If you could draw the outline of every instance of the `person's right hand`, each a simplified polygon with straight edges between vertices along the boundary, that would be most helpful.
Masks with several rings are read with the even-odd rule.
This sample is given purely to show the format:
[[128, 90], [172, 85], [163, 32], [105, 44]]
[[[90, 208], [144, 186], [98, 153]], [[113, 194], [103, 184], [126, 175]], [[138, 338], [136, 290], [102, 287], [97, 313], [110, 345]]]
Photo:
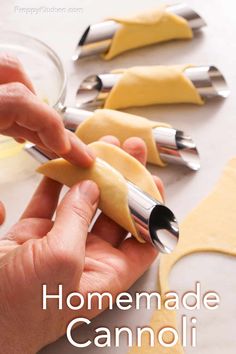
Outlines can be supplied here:
[[38, 145], [43, 148], [50, 151], [74, 164], [84, 167], [89, 167], [93, 162], [93, 156], [86, 145], [81, 141], [71, 132], [65, 129], [61, 117], [55, 110], [45, 103], [40, 100], [36, 95], [32, 84], [18, 59], [8, 55], [0, 55], [0, 134], [6, 135], [14, 138], [19, 142], [23, 142], [27, 140]]
[[[94, 302], [91, 311], [85, 307], [77, 311], [69, 310], [63, 300], [63, 310], [59, 311], [56, 302], [49, 300], [47, 310], [42, 310], [42, 284], [47, 284], [47, 292], [53, 294], [58, 293], [58, 284], [62, 284], [64, 297], [74, 291], [80, 291], [86, 302], [87, 294], [95, 292], [103, 293], [108, 292], [115, 298], [119, 293], [127, 290], [148, 268], [157, 256], [157, 250], [149, 243], [141, 244], [134, 237], [126, 238], [127, 232], [103, 214], [99, 216], [91, 232], [88, 234], [88, 227], [98, 204], [99, 194], [98, 186], [91, 181], [84, 181], [72, 187], [57, 207], [61, 185], [54, 181], [44, 178], [19, 222], [10, 229], [5, 240], [0, 241], [0, 347], [3, 353], [13, 354], [18, 353], [31, 354], [35, 353], [44, 346], [54, 341], [64, 334], [69, 323], [74, 317], [83, 317], [91, 319], [107, 308], [104, 302], [101, 311]], [[126, 152], [132, 155], [145, 165], [147, 150], [143, 141], [137, 137], [126, 140], [122, 147]], [[158, 189], [163, 196], [163, 185], [159, 178], [153, 177]], [[119, 141], [113, 137], [105, 137], [105, 141], [119, 146]], [[55, 223], [51, 220], [56, 209]]]

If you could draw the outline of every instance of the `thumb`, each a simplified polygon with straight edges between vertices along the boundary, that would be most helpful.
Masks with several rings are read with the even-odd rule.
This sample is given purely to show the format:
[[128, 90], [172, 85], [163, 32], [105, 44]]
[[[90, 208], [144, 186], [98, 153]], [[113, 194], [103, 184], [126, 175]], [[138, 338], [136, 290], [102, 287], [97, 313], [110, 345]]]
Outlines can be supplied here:
[[55, 222], [53, 227], [47, 236], [48, 244], [56, 257], [57, 261], [64, 263], [63, 261], [73, 263], [74, 260], [78, 265], [79, 261], [84, 260], [86, 239], [87, 239], [88, 229], [89, 225], [97, 207], [99, 195], [99, 190], [97, 186], [94, 182], [88, 180], [80, 183], [74, 186], [70, 189], [62, 200], [57, 210]]
[[5, 219], [5, 209], [3, 204], [0, 200], [0, 225], [2, 225]]

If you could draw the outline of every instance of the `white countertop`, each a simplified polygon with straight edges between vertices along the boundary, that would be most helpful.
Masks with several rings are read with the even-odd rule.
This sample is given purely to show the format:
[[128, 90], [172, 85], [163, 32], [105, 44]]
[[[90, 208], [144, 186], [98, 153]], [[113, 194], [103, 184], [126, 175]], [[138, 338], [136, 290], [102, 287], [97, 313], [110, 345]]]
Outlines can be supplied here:
[[[67, 71], [69, 80], [67, 102], [73, 104], [77, 86], [83, 77], [89, 74], [107, 71], [113, 68], [153, 64], [176, 64], [189, 63], [202, 65], [213, 64], [223, 71], [231, 90], [231, 95], [227, 100], [210, 102], [202, 107], [187, 105], [148, 107], [137, 109], [129, 109], [128, 111], [139, 115], [166, 122], [189, 133], [195, 140], [201, 154], [201, 170], [195, 174], [179, 167], [169, 167], [165, 169], [151, 168], [165, 181], [167, 205], [173, 209], [180, 221], [210, 192], [223, 167], [229, 159], [236, 155], [236, 101], [234, 97], [236, 90], [236, 76], [235, 63], [236, 43], [235, 39], [236, 29], [235, 13], [236, 5], [234, 0], [218, 0], [211, 1], [188, 0], [187, 2], [204, 17], [208, 25], [191, 41], [172, 42], [130, 52], [109, 62], [105, 62], [98, 58], [83, 62], [76, 66], [71, 63], [71, 56], [75, 46], [85, 27], [92, 22], [96, 22], [111, 15], [120, 15], [137, 12], [141, 10], [155, 7], [157, 0], [136, 1], [128, 0], [96, 0], [74, 0], [64, 1], [42, 0], [35, 2], [23, 0], [1, 0], [0, 29], [17, 30], [34, 36], [46, 42], [61, 56]], [[211, 254], [190, 256], [179, 262], [173, 270], [170, 281], [172, 289], [181, 292], [187, 289], [192, 289], [195, 282], [200, 280], [204, 289], [218, 291], [222, 299], [222, 305], [219, 310], [213, 313], [200, 313], [199, 318], [199, 346], [195, 349], [188, 349], [185, 353], [220, 354], [223, 350], [229, 354], [235, 353], [235, 339], [232, 332], [235, 327], [236, 302], [233, 295], [233, 289], [236, 289], [236, 278], [233, 272], [236, 264], [234, 258]], [[0, 197], [7, 205], [8, 217], [6, 225], [1, 229], [1, 234], [14, 222], [28, 199], [39, 178], [29, 169], [25, 179], [21, 176], [12, 176], [12, 181], [0, 186]], [[116, 326], [126, 326], [134, 328], [148, 323], [151, 312], [132, 311], [124, 312], [116, 310], [111, 313], [105, 312], [94, 321], [93, 327], [103, 326], [112, 328]], [[83, 353], [124, 354], [128, 351], [124, 341], [120, 348], [102, 349], [92, 347], [82, 350], [72, 348], [64, 337], [56, 343], [43, 350], [42, 354]], [[48, 14], [28, 15], [17, 12], [17, 7], [78, 7], [83, 9], [75, 14]], [[156, 290], [157, 264], [154, 264], [149, 272], [141, 278], [130, 291]], [[84, 326], [80, 331], [80, 335], [85, 338], [90, 334]]]

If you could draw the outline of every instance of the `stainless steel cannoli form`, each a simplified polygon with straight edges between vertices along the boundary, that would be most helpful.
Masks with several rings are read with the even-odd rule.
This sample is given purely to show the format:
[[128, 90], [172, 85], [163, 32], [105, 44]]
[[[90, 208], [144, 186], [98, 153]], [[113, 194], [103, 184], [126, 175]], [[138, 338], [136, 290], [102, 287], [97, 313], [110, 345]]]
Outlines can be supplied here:
[[196, 171], [200, 169], [200, 159], [198, 151], [194, 142], [191, 137], [187, 135], [182, 131], [171, 128], [162, 127], [158, 127], [153, 129], [153, 133], [157, 148], [161, 158], [166, 163], [182, 165], [186, 166], [190, 169]]
[[[72, 58], [75, 61], [84, 58], [100, 54], [106, 53], [109, 49], [114, 35], [121, 25], [115, 21], [111, 20], [106, 21], [102, 22], [88, 26], [79, 41], [74, 54]], [[205, 21], [203, 20], [201, 16], [192, 9], [185, 3], [178, 4], [167, 6], [166, 11], [173, 13], [179, 16], [184, 18], [188, 23], [191, 29], [195, 31], [206, 25]]]
[[[128, 203], [131, 214], [137, 230], [140, 235], [145, 241], [150, 243], [163, 253], [171, 253], [174, 249], [178, 242], [179, 234], [178, 224], [174, 214], [170, 209], [144, 192], [132, 183], [127, 180], [128, 194]], [[44, 163], [50, 160], [50, 158], [36, 146], [32, 144], [25, 144], [25, 151], [39, 162]], [[107, 164], [106, 162], [98, 158], [97, 159], [100, 164]]]
[[[93, 75], [84, 79], [77, 90], [76, 101], [77, 106], [82, 108], [93, 109], [103, 107], [112, 89], [118, 82], [121, 78], [123, 74], [121, 73], [105, 73], [103, 74]], [[230, 92], [223, 74], [214, 66], [193, 66], [185, 69], [183, 73], [192, 83], [203, 100], [206, 100], [218, 97], [227, 98]]]
[[[181, 165], [186, 166], [192, 170], [197, 171], [200, 167], [200, 160], [198, 151], [196, 145], [193, 141], [191, 137], [187, 136], [183, 131], [177, 130], [173, 128], [162, 127], [158, 127], [153, 129], [153, 134], [156, 144], [159, 153], [162, 161], [167, 163]], [[80, 124], [85, 120], [90, 117], [93, 113], [85, 110], [74, 108], [66, 107], [63, 112], [64, 124], [66, 128], [75, 131]]]

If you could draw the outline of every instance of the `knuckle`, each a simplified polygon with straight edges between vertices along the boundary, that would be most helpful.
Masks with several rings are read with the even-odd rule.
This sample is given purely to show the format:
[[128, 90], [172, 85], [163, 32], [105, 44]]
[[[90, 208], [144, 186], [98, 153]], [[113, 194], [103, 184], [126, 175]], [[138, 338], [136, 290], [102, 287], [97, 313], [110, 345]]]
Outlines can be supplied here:
[[17, 57], [11, 54], [6, 53], [6, 54], [1, 55], [1, 62], [3, 66], [9, 68], [13, 71], [21, 72], [20, 71], [22, 70], [22, 66], [21, 63]]
[[60, 130], [58, 129], [63, 130], [64, 128], [64, 126], [61, 119], [58, 117], [57, 119], [56, 115], [54, 119], [52, 119], [51, 123], [51, 127], [57, 130]]
[[13, 100], [18, 102], [16, 103], [23, 103], [28, 99], [31, 94], [28, 88], [23, 84], [19, 82], [14, 82], [12, 83], [8, 83], [10, 84], [6, 85], [6, 92], [7, 96], [11, 99], [15, 99]]
[[[62, 131], [64, 131], [64, 125], [62, 120], [60, 116], [56, 113], [54, 109], [50, 107], [45, 103], [39, 102], [39, 101], [37, 102], [41, 104], [40, 105], [44, 105], [45, 110], [46, 108], [47, 114], [50, 118], [50, 122], [49, 122], [51, 131], [52, 130], [54, 130], [58, 133], [57, 134]], [[45, 131], [49, 129], [48, 125], [46, 125], [42, 127], [42, 131]], [[40, 106], [42, 107], [44, 106]]]
[[88, 227], [90, 223], [91, 217], [92, 212], [91, 207], [88, 203], [83, 202], [83, 205], [82, 203], [77, 205], [78, 204], [72, 204], [71, 208], [72, 208], [73, 213], [74, 213], [79, 217], [81, 222], [83, 226]]

